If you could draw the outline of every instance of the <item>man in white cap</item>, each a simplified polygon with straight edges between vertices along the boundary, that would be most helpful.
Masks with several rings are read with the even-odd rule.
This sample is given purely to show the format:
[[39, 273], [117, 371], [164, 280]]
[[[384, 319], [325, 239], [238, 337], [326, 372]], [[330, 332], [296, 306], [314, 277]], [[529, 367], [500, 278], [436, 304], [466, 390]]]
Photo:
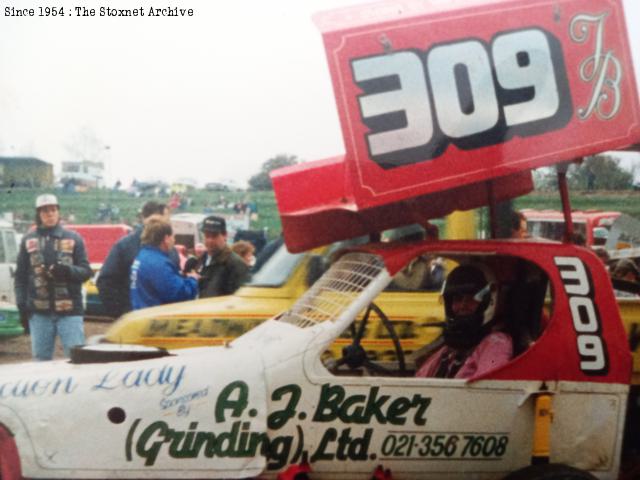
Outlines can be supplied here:
[[15, 288], [17, 303], [22, 318], [27, 318], [32, 340], [32, 356], [38, 360], [51, 360], [53, 356], [56, 336], [59, 335], [65, 351], [65, 356], [69, 356], [71, 347], [84, 344], [82, 285], [92, 275], [83, 240], [77, 233], [62, 228], [59, 223], [60, 217], [58, 200], [53, 194], [43, 194], [36, 198], [36, 229], [26, 234], [21, 243], [15, 276]]

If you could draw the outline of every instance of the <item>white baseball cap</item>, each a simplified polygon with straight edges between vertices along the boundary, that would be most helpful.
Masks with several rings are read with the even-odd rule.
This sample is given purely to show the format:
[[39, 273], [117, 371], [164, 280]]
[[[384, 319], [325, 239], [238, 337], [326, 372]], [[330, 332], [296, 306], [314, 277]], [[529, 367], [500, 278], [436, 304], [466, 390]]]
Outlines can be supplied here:
[[42, 194], [42, 195], [37, 196], [35, 205], [36, 209], [46, 206], [52, 205], [59, 206], [58, 200], [57, 199], [55, 195], [51, 194]]

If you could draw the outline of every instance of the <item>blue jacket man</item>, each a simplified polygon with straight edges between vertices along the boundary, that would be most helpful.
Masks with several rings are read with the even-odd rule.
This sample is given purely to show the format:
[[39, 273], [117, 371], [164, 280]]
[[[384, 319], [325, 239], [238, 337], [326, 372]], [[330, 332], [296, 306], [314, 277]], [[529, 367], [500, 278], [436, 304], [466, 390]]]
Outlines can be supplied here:
[[195, 299], [198, 293], [198, 274], [190, 273], [183, 277], [175, 263], [171, 260], [169, 253], [173, 247], [175, 242], [170, 224], [159, 216], [152, 216], [144, 222], [146, 223], [141, 238], [142, 246], [131, 267], [131, 283], [130, 296], [131, 304], [134, 310], [164, 304]]
[[[132, 310], [129, 291], [131, 267], [141, 247], [142, 226], [138, 226], [133, 232], [117, 241], [110, 251], [101, 269], [97, 281], [97, 286], [102, 304], [108, 316], [116, 318]], [[161, 215], [168, 219], [168, 209], [165, 204], [154, 201], [148, 201], [142, 208], [142, 216], [144, 220], [152, 215]], [[169, 255], [175, 265], [179, 266], [179, 258], [175, 249], [171, 249]]]

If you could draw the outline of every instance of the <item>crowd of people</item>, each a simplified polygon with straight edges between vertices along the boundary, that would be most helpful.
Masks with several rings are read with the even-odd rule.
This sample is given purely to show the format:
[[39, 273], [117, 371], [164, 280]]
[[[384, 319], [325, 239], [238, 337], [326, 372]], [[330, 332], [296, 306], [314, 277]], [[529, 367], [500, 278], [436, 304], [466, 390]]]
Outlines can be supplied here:
[[173, 230], [170, 222], [168, 206], [151, 200], [142, 209], [143, 223], [132, 234], [119, 240], [113, 247], [104, 264], [97, 282], [99, 294], [108, 316], [117, 317], [131, 310], [188, 300], [232, 294], [249, 279], [249, 261], [254, 249], [248, 249], [242, 244], [238, 246], [246, 253], [247, 260], [233, 251], [229, 245], [225, 218], [213, 215], [205, 218], [202, 224], [202, 232], [204, 236], [204, 245], [193, 252], [190, 258], [182, 260], [176, 248]]
[[[250, 278], [250, 266], [255, 262], [255, 247], [244, 240], [229, 247], [225, 218], [213, 215], [205, 218], [202, 225], [204, 245], [192, 252], [191, 257], [181, 262], [169, 217], [170, 211], [166, 204], [153, 201], [145, 202], [141, 212], [143, 223], [113, 245], [101, 269], [96, 285], [107, 316], [117, 318], [130, 311], [175, 302], [231, 294]], [[25, 331], [31, 335], [32, 353], [35, 360], [49, 360], [53, 358], [55, 341], [58, 336], [68, 358], [73, 347], [84, 344], [82, 284], [93, 275], [81, 235], [62, 227], [59, 202], [54, 195], [46, 194], [36, 198], [36, 227], [23, 238], [18, 256], [15, 277], [15, 287], [17, 304]]]

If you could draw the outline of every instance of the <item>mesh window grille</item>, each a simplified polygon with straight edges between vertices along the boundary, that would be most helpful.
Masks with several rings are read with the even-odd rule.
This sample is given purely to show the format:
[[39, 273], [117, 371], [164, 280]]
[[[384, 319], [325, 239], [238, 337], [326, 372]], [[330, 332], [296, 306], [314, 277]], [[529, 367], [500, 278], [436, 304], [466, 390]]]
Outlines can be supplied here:
[[371, 282], [384, 268], [384, 264], [381, 258], [372, 254], [354, 252], [343, 255], [294, 305], [291, 310], [278, 319], [304, 328], [309, 327], [327, 320], [333, 321]]

